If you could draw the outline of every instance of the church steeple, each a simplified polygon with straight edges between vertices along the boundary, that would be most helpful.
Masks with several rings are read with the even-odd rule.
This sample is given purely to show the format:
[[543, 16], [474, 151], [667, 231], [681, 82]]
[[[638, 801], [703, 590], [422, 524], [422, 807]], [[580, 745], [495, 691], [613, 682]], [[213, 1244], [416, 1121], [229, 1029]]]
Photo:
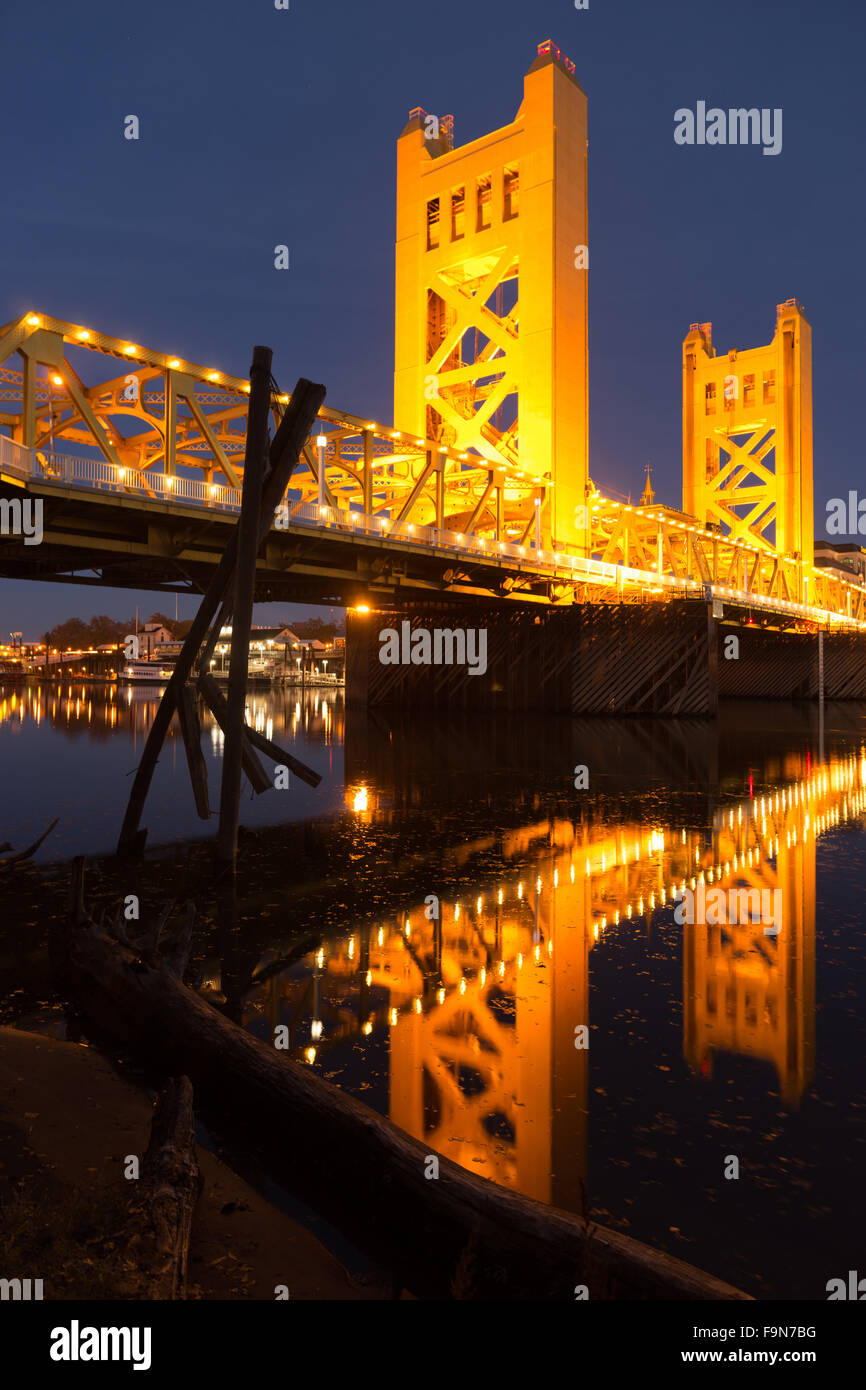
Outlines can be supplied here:
[[650, 478], [651, 466], [649, 462], [646, 463], [646, 477], [644, 490], [640, 500], [640, 506], [649, 506], [653, 505], [655, 495], [652, 487]]

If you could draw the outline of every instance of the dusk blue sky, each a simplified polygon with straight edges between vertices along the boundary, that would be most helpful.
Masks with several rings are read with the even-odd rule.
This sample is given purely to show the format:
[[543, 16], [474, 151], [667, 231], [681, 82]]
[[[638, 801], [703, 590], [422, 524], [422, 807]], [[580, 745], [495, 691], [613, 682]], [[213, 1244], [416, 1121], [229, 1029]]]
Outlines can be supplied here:
[[[581, 12], [568, 0], [438, 0], [435, 5], [394, 0], [294, 0], [285, 12], [268, 0], [57, 3], [45, 5], [6, 7], [3, 24], [7, 141], [0, 225], [0, 322], [33, 308], [233, 373], [245, 374], [254, 342], [273, 346], [276, 377], [287, 388], [301, 374], [327, 383], [329, 404], [383, 421], [391, 419], [395, 142], [412, 106], [453, 115], [458, 146], [513, 118], [538, 43], [550, 36], [572, 60], [589, 101], [590, 315], [590, 455], [592, 476], [604, 488], [639, 494], [648, 459], [659, 500], [681, 503], [681, 344], [691, 322], [711, 320], [718, 351], [770, 341], [777, 303], [796, 296], [813, 324], [816, 534], [824, 534], [825, 499], [863, 486], [859, 413], [864, 392], [864, 77], [866, 9], [859, 0], [725, 0], [594, 0]], [[33, 637], [68, 616], [174, 607], [173, 597], [92, 588], [4, 582], [0, 588], [0, 632], [19, 627]], [[673, 140], [675, 110], [707, 106], [783, 108], [783, 152], [770, 158], [757, 147], [679, 147]], [[139, 142], [123, 139], [123, 119], [134, 112], [142, 122]], [[273, 247], [290, 246], [291, 270], [275, 271]]]

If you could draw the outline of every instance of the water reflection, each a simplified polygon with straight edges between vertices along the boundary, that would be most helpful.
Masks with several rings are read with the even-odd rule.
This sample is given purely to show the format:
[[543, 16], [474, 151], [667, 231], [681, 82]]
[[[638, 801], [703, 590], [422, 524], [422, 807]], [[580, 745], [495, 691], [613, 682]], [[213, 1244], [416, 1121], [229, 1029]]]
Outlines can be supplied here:
[[[693, 1074], [711, 1083], [714, 1059], [724, 1053], [768, 1063], [783, 1105], [795, 1109], [813, 1079], [815, 1026], [816, 843], [827, 830], [861, 819], [866, 808], [866, 760], [853, 752], [723, 805], [700, 827], [631, 820], [616, 822], [591, 812], [580, 822], [548, 817], [496, 837], [501, 873], [479, 877], [470, 891], [454, 897], [431, 892], [410, 908], [331, 940], [288, 972], [272, 978], [251, 1005], [246, 1024], [264, 1033], [288, 1024], [294, 1056], [360, 1093], [378, 1089], [378, 1104], [399, 1126], [458, 1163], [543, 1201], [579, 1211], [586, 1170], [589, 1051], [575, 1040], [580, 1025], [591, 1025], [590, 982], [592, 954], [612, 936], [648, 937], [678, 890], [701, 885], [748, 891], [780, 890], [784, 921], [778, 934], [767, 933], [760, 920], [731, 925], [682, 926], [682, 1054]], [[454, 862], [471, 863], [492, 846], [488, 837], [453, 847]]]
[[[0, 725], [49, 724], [53, 729], [75, 733], [86, 730], [93, 739], [107, 737], [118, 729], [131, 734], [135, 745], [148, 734], [164, 688], [154, 685], [125, 685], [66, 682], [36, 683], [25, 685], [4, 685], [0, 681]], [[276, 732], [296, 738], [313, 739], [324, 745], [343, 742], [345, 731], [343, 689], [303, 691], [276, 687], [250, 691], [247, 704], [246, 722], [270, 739]], [[204, 730], [215, 731], [219, 738], [210, 740], [221, 747], [221, 732], [208, 709], [202, 704], [200, 717]], [[173, 721], [167, 738], [180, 738], [178, 725]]]

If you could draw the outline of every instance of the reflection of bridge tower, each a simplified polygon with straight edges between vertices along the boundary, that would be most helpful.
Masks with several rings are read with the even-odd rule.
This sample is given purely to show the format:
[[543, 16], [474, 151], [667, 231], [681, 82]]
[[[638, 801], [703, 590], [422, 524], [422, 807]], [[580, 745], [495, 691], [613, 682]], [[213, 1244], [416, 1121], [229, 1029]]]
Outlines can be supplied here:
[[[448, 125], [420, 110], [414, 111], [398, 142], [396, 273], [395, 422], [402, 427], [489, 461], [488, 497], [498, 491], [499, 503], [478, 501], [490, 509], [507, 499], [510, 517], [522, 529], [531, 527], [538, 498], [545, 544], [585, 541], [575, 530], [575, 507], [585, 505], [587, 476], [587, 290], [586, 97], [575, 79], [573, 66], [550, 42], [543, 44], [524, 81], [524, 99], [513, 122], [455, 150]], [[453, 529], [472, 529], [462, 519], [451, 517]]]
[[775, 842], [775, 859], [758, 854], [755, 821], [747, 815], [717, 837], [718, 857], [734, 864], [733, 874], [718, 875], [726, 889], [781, 892], [781, 922], [778, 934], [765, 934], [761, 921], [724, 925], [691, 924], [684, 927], [684, 1053], [694, 1070], [709, 1068], [716, 1050], [760, 1058], [774, 1064], [784, 1103], [796, 1107], [811, 1079], [814, 1060], [816, 853], [816, 809], [813, 799], [797, 799], [779, 808], [770, 797], [761, 818], [764, 836]]
[[[585, 1176], [588, 1051], [575, 1048], [575, 1025], [588, 1022], [588, 958], [591, 941], [591, 887], [581, 878], [573, 886], [566, 878], [554, 892], [529, 889], [519, 902], [493, 907], [464, 926], [461, 941], [447, 920], [441, 932], [440, 979], [450, 987], [440, 991], [428, 1009], [404, 1013], [390, 1032], [390, 1115], [394, 1122], [441, 1153], [479, 1175], [575, 1212], [581, 1205], [580, 1185]], [[467, 971], [466, 939], [475, 936], [473, 969]]]
[[814, 562], [812, 434], [811, 328], [799, 304], [792, 299], [778, 307], [776, 330], [770, 345], [716, 356], [709, 323], [693, 325], [683, 345], [683, 509], [701, 522], [720, 524], [733, 539], [797, 557], [810, 567]]

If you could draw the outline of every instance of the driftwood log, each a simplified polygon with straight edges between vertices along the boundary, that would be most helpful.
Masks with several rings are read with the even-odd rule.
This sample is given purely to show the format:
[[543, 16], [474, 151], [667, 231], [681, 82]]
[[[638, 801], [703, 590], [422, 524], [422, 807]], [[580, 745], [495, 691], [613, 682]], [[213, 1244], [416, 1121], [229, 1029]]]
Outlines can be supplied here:
[[184, 1299], [187, 1289], [189, 1249], [194, 1211], [203, 1183], [197, 1159], [194, 1125], [193, 1087], [187, 1076], [173, 1076], [161, 1088], [155, 1104], [149, 1145], [142, 1164], [137, 1216], [150, 1237], [145, 1244], [152, 1299]]
[[141, 1061], [170, 1075], [186, 1074], [217, 1123], [257, 1150], [273, 1177], [315, 1208], [367, 1252], [387, 1265], [406, 1288], [420, 1297], [573, 1301], [577, 1285], [587, 1285], [590, 1298], [618, 1298], [739, 1300], [749, 1296], [718, 1279], [620, 1233], [588, 1224], [581, 1218], [503, 1189], [439, 1156], [439, 1178], [426, 1178], [429, 1150], [372, 1110], [235, 1025], [191, 990], [153, 953], [143, 959], [83, 914], [71, 915], [56, 958], [63, 987], [91, 1024]]
[[[197, 1160], [193, 1088], [187, 1075], [170, 1075], [156, 1094], [151, 1131], [130, 1213], [129, 1244], [136, 1247], [140, 1272], [147, 1276], [150, 1298], [157, 1300], [184, 1299], [187, 1290], [190, 1241], [194, 1211], [204, 1183]], [[196, 906], [190, 902], [183, 925], [163, 942], [163, 935], [174, 905], [170, 903], [159, 912], [153, 931], [144, 935], [134, 945], [129, 939], [119, 908], [107, 924], [108, 938], [143, 960], [158, 961], [161, 969], [181, 984], [189, 960]], [[94, 925], [84, 908], [84, 861], [75, 860], [70, 897], [70, 926]], [[162, 943], [162, 954], [155, 954]]]

